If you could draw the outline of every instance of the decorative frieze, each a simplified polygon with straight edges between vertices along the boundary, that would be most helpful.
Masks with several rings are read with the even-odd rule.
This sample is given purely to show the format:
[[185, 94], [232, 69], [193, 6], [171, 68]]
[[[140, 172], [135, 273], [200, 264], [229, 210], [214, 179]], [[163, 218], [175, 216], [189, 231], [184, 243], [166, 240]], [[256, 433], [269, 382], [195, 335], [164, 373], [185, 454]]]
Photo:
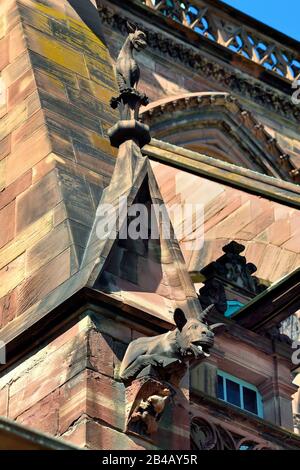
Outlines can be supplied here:
[[199, 451], [202, 450], [270, 450], [273, 448], [260, 441], [231, 432], [223, 426], [212, 422], [203, 418], [198, 417], [193, 419], [191, 429], [192, 448]]
[[294, 80], [300, 77], [300, 55], [295, 50], [275, 41], [274, 38], [268, 37], [257, 30], [228, 15], [220, 8], [215, 8], [206, 1], [200, 0], [194, 0], [190, 2], [179, 0], [140, 0], [143, 4], [180, 23], [184, 26], [191, 29], [202, 36], [223, 46], [262, 66], [271, 71], [290, 80]]

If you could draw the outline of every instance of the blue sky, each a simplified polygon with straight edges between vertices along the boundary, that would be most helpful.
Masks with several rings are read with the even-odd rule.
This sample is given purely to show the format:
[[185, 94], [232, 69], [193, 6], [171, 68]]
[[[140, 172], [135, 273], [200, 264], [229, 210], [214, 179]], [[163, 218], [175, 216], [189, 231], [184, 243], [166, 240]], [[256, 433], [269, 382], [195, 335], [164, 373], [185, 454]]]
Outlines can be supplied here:
[[300, 0], [221, 0], [226, 3], [255, 18], [297, 40], [300, 41]]

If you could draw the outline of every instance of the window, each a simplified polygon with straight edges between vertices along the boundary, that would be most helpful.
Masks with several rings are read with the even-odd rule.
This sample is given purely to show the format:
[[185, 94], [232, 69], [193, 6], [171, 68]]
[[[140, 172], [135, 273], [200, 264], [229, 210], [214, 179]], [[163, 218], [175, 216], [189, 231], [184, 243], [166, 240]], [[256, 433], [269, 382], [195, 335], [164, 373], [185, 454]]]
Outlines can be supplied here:
[[246, 411], [263, 418], [263, 408], [261, 396], [256, 387], [250, 384], [228, 374], [222, 371], [218, 371], [217, 380], [217, 397], [221, 400], [225, 401]]
[[230, 317], [244, 306], [244, 304], [237, 300], [228, 300], [227, 303], [227, 309], [224, 314], [225, 317]]

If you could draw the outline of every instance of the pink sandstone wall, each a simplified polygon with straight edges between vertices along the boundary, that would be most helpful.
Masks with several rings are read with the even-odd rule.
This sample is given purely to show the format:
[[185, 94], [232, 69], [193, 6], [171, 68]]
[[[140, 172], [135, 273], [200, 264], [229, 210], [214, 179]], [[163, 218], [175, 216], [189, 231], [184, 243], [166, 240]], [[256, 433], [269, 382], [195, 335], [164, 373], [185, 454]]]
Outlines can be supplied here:
[[77, 272], [99, 199], [112, 174], [116, 153], [110, 146], [105, 133], [117, 117], [109, 107], [109, 101], [115, 90], [115, 81], [110, 56], [104, 44], [81, 19], [66, 0], [40, 2], [36, 0], [5, 0], [0, 3], [0, 243], [0, 328], [6, 326], [30, 308], [40, 302]]
[[[260, 197], [248, 194], [242, 191], [192, 175], [159, 163], [153, 163], [154, 171], [165, 203], [171, 207], [175, 203], [198, 204], [203, 204], [204, 212], [204, 226], [194, 227], [190, 234], [180, 241], [188, 267], [189, 271], [198, 271], [222, 255], [222, 248], [229, 240], [234, 240], [246, 246], [245, 254], [247, 261], [255, 264], [258, 269], [256, 275], [268, 284], [276, 281], [288, 274], [300, 266], [300, 212], [296, 210]], [[200, 249], [191, 250], [185, 248], [186, 243], [196, 237], [201, 238], [203, 234], [203, 244]], [[173, 222], [175, 231], [179, 229], [183, 221], [178, 217]]]

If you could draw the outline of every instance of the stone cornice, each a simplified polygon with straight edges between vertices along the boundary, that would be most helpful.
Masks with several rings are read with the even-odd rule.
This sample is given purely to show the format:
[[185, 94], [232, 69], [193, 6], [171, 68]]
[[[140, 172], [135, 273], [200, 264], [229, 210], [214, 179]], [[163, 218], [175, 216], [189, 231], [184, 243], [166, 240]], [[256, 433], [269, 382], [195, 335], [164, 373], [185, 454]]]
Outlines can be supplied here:
[[0, 416], [0, 450], [42, 450], [46, 451], [53, 450], [81, 450], [80, 448], [70, 443], [64, 442], [63, 440], [51, 437], [41, 432], [30, 429], [11, 420]]
[[143, 153], [152, 159], [186, 171], [238, 189], [278, 202], [297, 209], [300, 209], [300, 190], [299, 185], [275, 178], [229, 163], [180, 147], [165, 142], [152, 139], [151, 143], [143, 148]]
[[[280, 77], [276, 77], [258, 64], [249, 62], [252, 67], [257, 68], [251, 77], [249, 66], [243, 63], [243, 57], [239, 56], [233, 52], [203, 38], [192, 31], [187, 35], [181, 30], [185, 28], [179, 24], [176, 32], [165, 17], [151, 10], [147, 10], [147, 18], [143, 19], [147, 6], [135, 4], [126, 4], [126, 7], [122, 1], [122, 6], [134, 11], [140, 22], [136, 21], [137, 25], [147, 33], [149, 47], [180, 62], [189, 67], [207, 79], [213, 80], [218, 84], [245, 98], [271, 110], [289, 120], [300, 122], [300, 107], [293, 104], [291, 100], [292, 91], [290, 83]], [[119, 8], [115, 8], [112, 3], [118, 4], [118, 1], [110, 2], [103, 0], [97, 0], [98, 10], [102, 22], [124, 33], [126, 32], [126, 22], [131, 17]], [[155, 17], [155, 29], [149, 26], [149, 19], [151, 15]], [[235, 70], [230, 65], [235, 55]], [[240, 64], [241, 72], [236, 71], [238, 67], [237, 60]], [[198, 49], [201, 43], [201, 51]], [[213, 60], [214, 55], [217, 59]]]
[[271, 331], [271, 328], [279, 324], [288, 317], [299, 310], [300, 302], [299, 298], [300, 286], [300, 267], [290, 274], [271, 286], [265, 291], [257, 296], [244, 307], [231, 317], [232, 319], [244, 327], [253, 331], [260, 333]]
[[[52, 309], [50, 313], [35, 315], [35, 321], [23, 322], [18, 334], [11, 335], [16, 331], [10, 324], [1, 331], [1, 339], [6, 345], [7, 364], [0, 366], [0, 374], [34, 349], [39, 342], [46, 341], [57, 336], [63, 330], [76, 322], [78, 318], [87, 310], [91, 310], [102, 315], [133, 327], [148, 335], [155, 335], [163, 333], [173, 328], [173, 324], [148, 313], [140, 308], [116, 299], [112, 296], [97, 290], [85, 287], [81, 289]], [[211, 323], [223, 321], [229, 326], [227, 334], [256, 348], [266, 354], [272, 354], [272, 344], [271, 340], [259, 334], [249, 331], [230, 320], [215, 312], [211, 316]], [[287, 351], [286, 345], [277, 345], [282, 348], [279, 353], [285, 358], [289, 357], [290, 350]]]

